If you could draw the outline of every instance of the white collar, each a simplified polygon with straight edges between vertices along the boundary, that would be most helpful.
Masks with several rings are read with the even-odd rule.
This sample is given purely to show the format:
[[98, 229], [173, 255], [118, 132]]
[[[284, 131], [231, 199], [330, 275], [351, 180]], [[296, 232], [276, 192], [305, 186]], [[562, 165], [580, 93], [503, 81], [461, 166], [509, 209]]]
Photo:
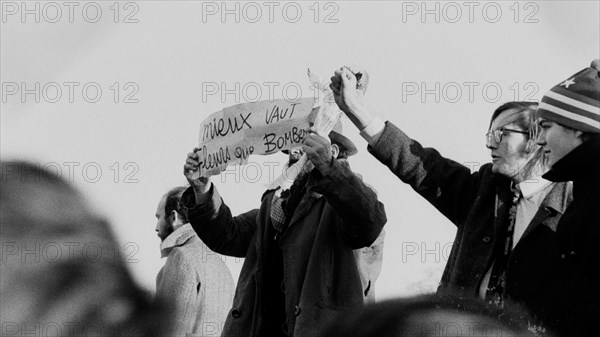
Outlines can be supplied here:
[[524, 181], [518, 184], [517, 185], [521, 192], [523, 198], [528, 199], [540, 191], [546, 188], [552, 184], [552, 182], [545, 179], [540, 176], [537, 176]]

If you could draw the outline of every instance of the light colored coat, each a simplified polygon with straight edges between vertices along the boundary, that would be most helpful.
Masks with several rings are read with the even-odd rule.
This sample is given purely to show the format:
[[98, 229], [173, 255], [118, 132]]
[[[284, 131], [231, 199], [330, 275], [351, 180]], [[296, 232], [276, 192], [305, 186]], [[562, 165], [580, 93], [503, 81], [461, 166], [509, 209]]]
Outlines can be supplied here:
[[196, 235], [190, 224], [185, 224], [169, 235], [161, 244], [161, 257], [168, 257], [165, 265], [157, 275], [157, 298], [164, 300], [173, 306], [168, 318], [173, 322], [173, 330], [171, 336], [220, 336], [227, 315], [231, 307], [235, 288], [230, 271], [223, 261], [223, 257], [210, 250]]

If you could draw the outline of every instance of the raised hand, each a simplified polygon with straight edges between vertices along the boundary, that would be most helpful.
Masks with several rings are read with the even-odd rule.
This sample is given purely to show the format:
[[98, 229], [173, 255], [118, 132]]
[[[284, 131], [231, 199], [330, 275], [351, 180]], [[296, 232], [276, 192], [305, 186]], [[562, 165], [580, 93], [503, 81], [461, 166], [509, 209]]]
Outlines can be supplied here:
[[303, 142], [303, 150], [306, 154], [308, 158], [320, 173], [325, 176], [327, 175], [331, 166], [333, 159], [332, 146], [329, 138], [323, 136], [311, 131], [305, 138]]
[[356, 76], [348, 67], [342, 67], [335, 71], [334, 75], [331, 79], [330, 87], [333, 93], [335, 101], [338, 106], [359, 129], [364, 128], [373, 118], [370, 113], [366, 110], [363, 100], [364, 95], [368, 81], [368, 75], [361, 76], [359, 81]]
[[203, 202], [206, 198], [206, 196], [211, 187], [211, 183], [208, 177], [199, 177], [196, 173], [199, 169], [199, 158], [197, 152], [199, 149], [194, 147], [193, 151], [187, 154], [186, 163], [185, 161], [183, 172], [188, 182], [193, 188], [196, 199], [196, 203], [199, 204]]

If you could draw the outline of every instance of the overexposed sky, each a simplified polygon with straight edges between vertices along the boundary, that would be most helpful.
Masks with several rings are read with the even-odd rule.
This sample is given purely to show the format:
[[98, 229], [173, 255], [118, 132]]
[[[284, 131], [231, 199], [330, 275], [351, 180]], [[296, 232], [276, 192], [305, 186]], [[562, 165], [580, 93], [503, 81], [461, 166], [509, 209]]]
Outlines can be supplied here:
[[[357, 1], [224, 2], [220, 1], [98, 1], [93, 2], [1, 1], [0, 50], [2, 92], [0, 148], [2, 159], [27, 159], [61, 174], [84, 191], [97, 211], [109, 218], [139, 283], [154, 292], [155, 275], [163, 264], [155, 231], [155, 210], [161, 195], [173, 186], [185, 183], [182, 168], [187, 152], [197, 144], [199, 123], [210, 114], [227, 106], [250, 101], [313, 95], [306, 74], [307, 67], [327, 78], [341, 65], [360, 65], [369, 72], [371, 81], [366, 95], [373, 110], [382, 118], [393, 122], [424, 145], [434, 147], [447, 157], [474, 167], [490, 161], [484, 138], [492, 111], [503, 102], [514, 100], [539, 100], [546, 90], [583, 68], [600, 55], [600, 7], [598, 1], [471, 1], [467, 2]], [[378, 299], [435, 291], [455, 234], [453, 225], [366, 152], [366, 143], [349, 121], [344, 121], [345, 132], [361, 150], [351, 161], [353, 169], [378, 191], [388, 213], [383, 269], [377, 287]], [[281, 172], [285, 156], [279, 154], [252, 158], [248, 167], [236, 168], [212, 179], [235, 214], [258, 206], [265, 184]], [[243, 261], [225, 258], [236, 280]]]

